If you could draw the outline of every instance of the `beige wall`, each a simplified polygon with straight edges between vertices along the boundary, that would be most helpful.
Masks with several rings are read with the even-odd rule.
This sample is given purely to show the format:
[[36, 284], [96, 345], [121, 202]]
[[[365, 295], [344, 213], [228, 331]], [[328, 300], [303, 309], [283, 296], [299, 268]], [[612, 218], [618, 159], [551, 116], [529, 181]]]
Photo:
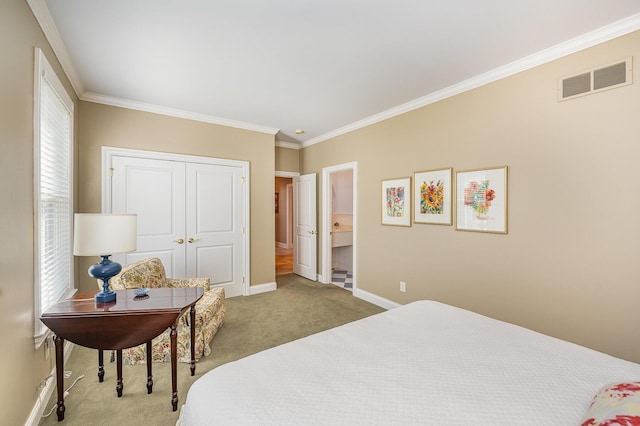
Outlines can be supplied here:
[[300, 150], [281, 147], [276, 146], [275, 151], [275, 170], [278, 171], [295, 172], [299, 172], [300, 168]]
[[[101, 208], [101, 146], [166, 152], [246, 161], [250, 161], [250, 177], [251, 285], [275, 282], [274, 218], [273, 199], [274, 159], [274, 136], [267, 134], [166, 116], [87, 102], [80, 102], [79, 153], [80, 160], [78, 168], [80, 212], [99, 212]], [[81, 290], [95, 290], [95, 281], [80, 273], [77, 281]], [[81, 259], [79, 269], [83, 270], [92, 263], [91, 259]]]
[[0, 4], [0, 197], [2, 204], [0, 211], [0, 275], [0, 335], [2, 339], [2, 349], [0, 353], [0, 375], [3, 384], [0, 388], [0, 410], [2, 417], [0, 423], [10, 425], [21, 425], [27, 420], [39, 393], [37, 386], [51, 371], [51, 359], [46, 361], [44, 350], [34, 351], [34, 319], [33, 178], [33, 124], [34, 48], [40, 47], [74, 100], [72, 90], [25, 0], [2, 0]]
[[[559, 103], [556, 90], [558, 78], [633, 56], [640, 60], [640, 31], [457, 96], [304, 149], [301, 162], [301, 173], [320, 172], [323, 167], [354, 161], [358, 162], [358, 222], [357, 285], [361, 289], [400, 303], [423, 299], [434, 299], [483, 313], [628, 359], [640, 362], [640, 320], [637, 307], [640, 296], [637, 261], [640, 257], [640, 219], [640, 197], [636, 196], [638, 163], [640, 155], [640, 70], [636, 65], [633, 85]], [[505, 165], [509, 166], [508, 236], [455, 231], [453, 227], [418, 224], [407, 228], [380, 225], [380, 179], [412, 176], [415, 171], [448, 167], [460, 170]], [[407, 293], [399, 292], [400, 280], [407, 282]]]

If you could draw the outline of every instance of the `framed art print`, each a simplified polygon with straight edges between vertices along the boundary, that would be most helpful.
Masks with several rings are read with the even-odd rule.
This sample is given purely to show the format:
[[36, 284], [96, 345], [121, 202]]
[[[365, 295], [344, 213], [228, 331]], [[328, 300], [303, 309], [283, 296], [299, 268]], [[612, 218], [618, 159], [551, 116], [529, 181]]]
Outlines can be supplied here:
[[383, 180], [382, 179], [381, 198], [381, 212], [383, 225], [405, 226], [411, 226], [411, 177]]
[[507, 166], [499, 167], [456, 172], [456, 230], [507, 234]]
[[452, 168], [445, 169], [424, 171], [414, 173], [414, 191], [413, 189], [414, 210], [413, 219], [414, 223], [452, 225]]

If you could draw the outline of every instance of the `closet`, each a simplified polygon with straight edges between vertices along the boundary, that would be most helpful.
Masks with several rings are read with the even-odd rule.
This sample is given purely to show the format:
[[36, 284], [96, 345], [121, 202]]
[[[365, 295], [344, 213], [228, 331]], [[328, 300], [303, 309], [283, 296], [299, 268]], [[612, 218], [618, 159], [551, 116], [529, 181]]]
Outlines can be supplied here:
[[138, 247], [136, 252], [123, 255], [120, 262], [127, 264], [149, 256], [161, 258], [169, 277], [210, 277], [212, 286], [224, 287], [227, 297], [246, 294], [248, 279], [247, 221], [248, 191], [246, 184], [248, 177], [248, 163], [240, 161], [125, 150], [112, 150], [102, 157], [107, 179], [106, 196], [103, 200], [106, 212], [138, 214]]

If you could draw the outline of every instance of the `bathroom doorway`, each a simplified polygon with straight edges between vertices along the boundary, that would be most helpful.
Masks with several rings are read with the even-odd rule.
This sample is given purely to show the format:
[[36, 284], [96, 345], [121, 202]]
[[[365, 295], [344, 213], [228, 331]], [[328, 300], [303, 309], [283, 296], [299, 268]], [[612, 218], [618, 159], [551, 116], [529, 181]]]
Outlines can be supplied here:
[[331, 283], [351, 291], [356, 288], [356, 268], [355, 255], [356, 251], [357, 213], [357, 162], [323, 168], [323, 228], [330, 232], [324, 232], [323, 249], [323, 275], [325, 283]]

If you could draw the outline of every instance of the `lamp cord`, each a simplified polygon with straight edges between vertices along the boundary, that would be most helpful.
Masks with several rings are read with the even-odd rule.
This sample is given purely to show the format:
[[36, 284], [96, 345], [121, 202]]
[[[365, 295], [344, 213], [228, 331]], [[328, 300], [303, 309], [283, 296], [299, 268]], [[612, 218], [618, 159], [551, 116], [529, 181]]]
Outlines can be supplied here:
[[[85, 377], [83, 373], [82, 375], [78, 376], [74, 381], [65, 391], [63, 395], [64, 399], [68, 396], [69, 392], [76, 384], [79, 380]], [[54, 404], [50, 410], [47, 414], [43, 414], [42, 417], [43, 418], [49, 417], [53, 412], [56, 408], [57, 404], [58, 403]], [[71, 374], [71, 372], [67, 371], [65, 371], [65, 378], [69, 378]]]

